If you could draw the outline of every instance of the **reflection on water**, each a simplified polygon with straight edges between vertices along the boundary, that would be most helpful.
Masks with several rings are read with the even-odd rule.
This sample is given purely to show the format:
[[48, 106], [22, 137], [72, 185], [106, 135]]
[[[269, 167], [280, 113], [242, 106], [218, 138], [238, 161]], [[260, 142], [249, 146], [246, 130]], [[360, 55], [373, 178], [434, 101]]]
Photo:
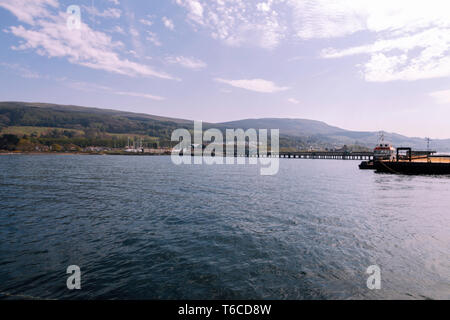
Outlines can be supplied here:
[[[181, 298], [200, 299], [221, 298], [326, 299], [383, 298], [450, 298], [450, 258], [449, 213], [450, 177], [422, 177], [376, 174], [371, 171], [359, 170], [355, 161], [280, 159], [280, 172], [274, 176], [261, 176], [256, 165], [174, 166], [167, 157], [103, 156], [1, 156], [0, 164], [0, 298], [10, 298], [3, 293], [17, 294], [45, 298], [117, 298], [126, 299]], [[79, 265], [82, 271], [82, 290], [69, 292], [66, 287], [66, 267], [72, 264]], [[366, 267], [376, 264], [382, 268], [382, 289], [371, 291], [366, 286]]]

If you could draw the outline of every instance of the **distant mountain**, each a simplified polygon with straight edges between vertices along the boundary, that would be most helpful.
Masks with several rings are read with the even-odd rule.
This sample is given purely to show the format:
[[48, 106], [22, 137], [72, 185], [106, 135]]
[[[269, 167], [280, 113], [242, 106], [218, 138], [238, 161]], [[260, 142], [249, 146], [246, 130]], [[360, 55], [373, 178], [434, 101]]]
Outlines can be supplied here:
[[246, 129], [250, 128], [261, 129], [280, 129], [280, 133], [285, 135], [296, 136], [325, 135], [332, 135], [346, 132], [346, 130], [336, 127], [331, 126], [323, 122], [319, 121], [303, 119], [275, 118], [263, 118], [261, 119], [248, 119], [229, 122], [224, 122], [219, 124], [226, 127], [235, 128], [241, 128]]
[[[259, 129], [263, 128], [270, 129], [280, 129], [280, 135], [286, 135], [294, 137], [308, 137], [318, 139], [324, 143], [340, 145], [359, 145], [371, 148], [379, 141], [379, 132], [361, 131], [352, 131], [328, 125], [324, 122], [312, 120], [304, 119], [262, 118], [264, 119], [249, 119], [220, 123], [223, 126], [233, 128], [241, 128], [245, 129], [252, 128]], [[397, 147], [404, 146], [411, 147], [417, 150], [426, 150], [427, 144], [425, 138], [409, 137], [394, 133], [384, 132], [385, 141], [391, 143]], [[437, 139], [432, 141], [430, 147], [434, 150], [442, 152], [450, 152], [450, 139]]]
[[[64, 105], [41, 103], [15, 102], [0, 102], [0, 127], [1, 133], [14, 132], [32, 133], [35, 138], [40, 138], [39, 143], [64, 143], [69, 135], [71, 139], [80, 138], [84, 145], [91, 143], [99, 145], [114, 145], [106, 140], [119, 137], [121, 141], [114, 141], [115, 146], [126, 143], [126, 136], [139, 135], [143, 138], [153, 142], [157, 141], [161, 145], [170, 145], [170, 136], [172, 131], [178, 128], [193, 129], [193, 120], [172, 118], [146, 114], [96, 108], [90, 108], [71, 105]], [[371, 148], [377, 143], [379, 132], [352, 131], [332, 126], [320, 121], [304, 119], [270, 118], [250, 119], [219, 123], [203, 123], [205, 129], [213, 127], [223, 130], [230, 128], [280, 129], [280, 145], [285, 148], [302, 149], [311, 147], [318, 148], [332, 148], [346, 146], [359, 146]], [[426, 142], [424, 138], [412, 138], [393, 133], [385, 133], [385, 140], [390, 142], [395, 146], [409, 146], [415, 149], [426, 149]], [[431, 147], [441, 152], [450, 152], [450, 139], [432, 141]], [[59, 133], [54, 130], [51, 134], [47, 132], [49, 128], [58, 128]]]

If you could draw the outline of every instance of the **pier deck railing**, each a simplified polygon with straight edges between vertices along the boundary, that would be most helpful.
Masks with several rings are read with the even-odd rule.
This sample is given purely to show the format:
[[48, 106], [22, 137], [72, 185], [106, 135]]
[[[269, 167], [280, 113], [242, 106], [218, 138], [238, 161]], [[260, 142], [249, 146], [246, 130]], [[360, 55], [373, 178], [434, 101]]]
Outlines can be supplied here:
[[328, 151], [315, 151], [307, 152], [303, 151], [293, 152], [283, 152], [281, 151], [276, 154], [272, 154], [269, 150], [266, 155], [262, 155], [255, 153], [235, 154], [236, 157], [273, 157], [299, 159], [325, 159], [348, 160], [372, 160], [374, 155], [373, 152], [350, 152]]

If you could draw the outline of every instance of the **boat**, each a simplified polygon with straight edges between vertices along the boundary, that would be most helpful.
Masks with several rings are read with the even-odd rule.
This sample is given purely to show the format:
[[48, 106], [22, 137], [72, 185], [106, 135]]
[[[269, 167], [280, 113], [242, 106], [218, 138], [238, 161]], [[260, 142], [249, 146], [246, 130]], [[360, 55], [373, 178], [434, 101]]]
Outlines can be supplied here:
[[382, 139], [382, 143], [378, 144], [374, 149], [374, 154], [373, 161], [394, 161], [396, 157], [396, 149], [390, 144], [385, 143]]
[[394, 161], [395, 159], [395, 155], [396, 149], [390, 144], [385, 142], [384, 139], [384, 134], [380, 133], [379, 141], [378, 143], [375, 147], [373, 151], [374, 155], [373, 154], [373, 159], [369, 161], [362, 161], [359, 166], [359, 168], [363, 170], [368, 169], [375, 169], [374, 164], [375, 161]]
[[[391, 161], [382, 160], [374, 161], [373, 165], [376, 172], [399, 174], [405, 174], [416, 175], [420, 174], [429, 175], [450, 175], [450, 156], [446, 155], [435, 155], [436, 151], [412, 151], [412, 149], [408, 147], [401, 147], [397, 149], [395, 160]], [[402, 155], [399, 153], [406, 150], [406, 154]]]
[[430, 151], [429, 148], [425, 151], [414, 151], [409, 147], [401, 147], [395, 148], [390, 144], [384, 142], [384, 136], [381, 132], [379, 142], [374, 149], [373, 159], [369, 161], [363, 161], [359, 166], [360, 169], [371, 169], [382, 173], [405, 174], [411, 174], [415, 175], [419, 174], [430, 175], [450, 175], [450, 156], [446, 155], [436, 155], [436, 151]]

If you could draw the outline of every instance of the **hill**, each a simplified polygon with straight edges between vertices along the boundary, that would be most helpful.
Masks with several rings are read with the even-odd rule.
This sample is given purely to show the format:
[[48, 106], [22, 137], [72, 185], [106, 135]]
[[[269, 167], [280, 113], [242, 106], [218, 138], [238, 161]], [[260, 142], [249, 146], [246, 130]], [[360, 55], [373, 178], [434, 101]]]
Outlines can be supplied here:
[[237, 128], [274, 129], [279, 128], [283, 135], [297, 136], [324, 135], [338, 134], [346, 131], [346, 130], [336, 127], [331, 126], [323, 122], [314, 120], [300, 119], [276, 118], [263, 118], [261, 119], [248, 119], [236, 121], [220, 123], [222, 126], [233, 128]]
[[[122, 148], [129, 144], [129, 139], [143, 141], [144, 144], [156, 147], [171, 147], [170, 137], [173, 130], [180, 128], [193, 129], [193, 121], [146, 114], [77, 106], [40, 103], [16, 102], [0, 102], [0, 135], [6, 135], [26, 148], [32, 148], [36, 149], [36, 145], [51, 147], [52, 145], [69, 146], [71, 150], [91, 146], [98, 146]], [[249, 119], [219, 123], [204, 123], [204, 129], [214, 127], [223, 130], [230, 128], [280, 129], [280, 147], [287, 149], [327, 149], [339, 148], [345, 145], [351, 149], [366, 148], [371, 149], [378, 141], [378, 132], [360, 132], [347, 130], [326, 124], [320, 121], [302, 119], [262, 118], [264, 119]], [[385, 133], [386, 140], [391, 142], [396, 146], [411, 146], [416, 149], [426, 149], [426, 141], [421, 138], [411, 138], [393, 133]], [[440, 151], [450, 151], [450, 139], [448, 140], [434, 140], [432, 146]], [[6, 142], [3, 138], [3, 146], [0, 142], [0, 148], [12, 148], [13, 142]], [[19, 138], [18, 142], [10, 135]]]
[[[220, 123], [226, 127], [255, 128], [259, 129], [264, 128], [268, 129], [273, 128], [279, 128], [281, 134], [293, 137], [308, 137], [312, 139], [320, 141], [325, 144], [332, 145], [357, 145], [372, 148], [379, 141], [379, 132], [361, 131], [352, 131], [328, 125], [324, 122], [314, 120], [302, 119], [262, 118], [264, 119], [249, 119]], [[391, 143], [395, 146], [407, 146], [416, 149], [426, 150], [427, 144], [425, 138], [413, 137], [409, 137], [394, 133], [384, 132], [385, 140]], [[450, 152], [450, 139], [437, 139], [432, 141], [431, 146], [433, 149], [441, 152]]]

